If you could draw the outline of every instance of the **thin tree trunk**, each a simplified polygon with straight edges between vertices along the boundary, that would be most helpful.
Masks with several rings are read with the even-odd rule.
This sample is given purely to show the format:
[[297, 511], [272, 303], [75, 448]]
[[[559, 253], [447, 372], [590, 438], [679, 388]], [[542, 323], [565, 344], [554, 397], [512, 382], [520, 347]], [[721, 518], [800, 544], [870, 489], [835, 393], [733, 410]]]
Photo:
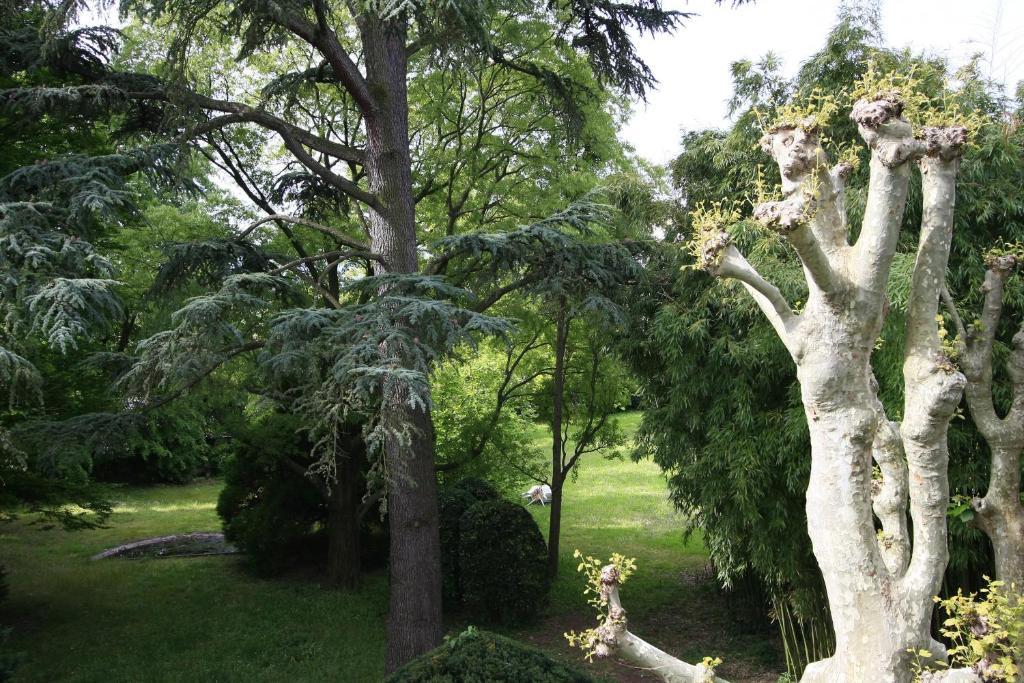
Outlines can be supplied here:
[[[390, 536], [390, 593], [387, 639], [386, 671], [391, 672], [410, 660], [442, 643], [440, 551], [432, 418], [427, 410], [409, 405], [409, 385], [391, 379], [384, 388], [381, 421], [389, 431], [384, 454], [389, 475], [388, 505]], [[384, 257], [388, 273], [415, 273], [418, 269], [408, 127], [406, 32], [401, 22], [386, 22], [364, 14], [362, 35], [368, 87], [375, 100], [375, 111], [366, 118], [367, 142], [365, 168], [370, 191], [380, 200], [380, 210], [370, 210], [368, 218], [372, 250]]]
[[553, 579], [557, 576], [559, 568], [559, 548], [561, 513], [564, 481], [560, 475], [555, 475], [558, 477], [552, 480], [548, 543], [548, 576]]
[[565, 477], [563, 443], [562, 439], [563, 427], [566, 352], [568, 335], [567, 306], [567, 299], [563, 296], [559, 298], [556, 322], [555, 365], [552, 386], [552, 459], [551, 482], [552, 496], [549, 523], [548, 546], [548, 575], [553, 579], [557, 576], [559, 567], [559, 551], [560, 529], [563, 486]]
[[360, 528], [358, 516], [358, 498], [356, 490], [358, 483], [351, 478], [347, 471], [344, 475], [340, 472], [337, 480], [334, 484], [329, 495], [327, 528], [328, 536], [328, 556], [327, 577], [330, 584], [343, 588], [353, 588], [358, 585], [360, 577]]

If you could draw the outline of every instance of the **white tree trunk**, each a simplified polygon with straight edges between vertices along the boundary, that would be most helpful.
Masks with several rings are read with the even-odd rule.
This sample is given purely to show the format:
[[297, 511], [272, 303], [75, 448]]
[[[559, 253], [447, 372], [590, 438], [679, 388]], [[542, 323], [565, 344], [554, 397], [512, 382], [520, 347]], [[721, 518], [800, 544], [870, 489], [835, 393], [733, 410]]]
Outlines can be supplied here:
[[[913, 651], [928, 649], [934, 658], [945, 658], [945, 648], [930, 637], [931, 610], [948, 558], [945, 514], [948, 502], [947, 428], [967, 382], [942, 351], [936, 319], [952, 236], [956, 172], [966, 133], [963, 128], [925, 129], [918, 140], [902, 117], [899, 101], [858, 101], [851, 114], [872, 151], [869, 193], [863, 225], [856, 243], [850, 245], [843, 201], [844, 165], [831, 170], [811, 124], [777, 128], [762, 139], [763, 146], [780, 165], [785, 199], [758, 206], [754, 216], [786, 237], [801, 259], [810, 292], [804, 312], [796, 315], [779, 291], [748, 263], [725, 232], [710, 235], [699, 248], [701, 266], [719, 277], [737, 279], [758, 303], [796, 363], [812, 444], [810, 481], [806, 495], [809, 535], [825, 581], [836, 638], [836, 654], [807, 667], [802, 680], [811, 683], [909, 683], [913, 677]], [[920, 160], [924, 206], [920, 238], [908, 304], [904, 358], [905, 402], [903, 424], [890, 421], [884, 412], [869, 362], [886, 311], [885, 290], [905, 208], [910, 172], [909, 161]], [[618, 572], [611, 564], [602, 570], [601, 600], [609, 607], [604, 623], [593, 632], [591, 645], [598, 656], [616, 653], [670, 681], [716, 680], [707, 669], [678, 661], [629, 632], [618, 595]], [[931, 681], [981, 681], [971, 670], [954, 670], [928, 675]], [[1014, 360], [1024, 382], [1024, 351]], [[915, 534], [911, 545], [907, 519], [908, 508]], [[873, 462], [878, 464], [881, 480], [873, 477]], [[1023, 391], [1014, 403], [1024, 411]], [[876, 534], [875, 515], [883, 528]]]
[[[940, 658], [945, 650], [929, 636], [933, 603], [947, 560], [945, 514], [948, 498], [946, 431], [966, 381], [941, 352], [935, 316], [949, 253], [956, 173], [965, 131], [958, 128], [925, 130], [923, 141], [915, 138], [896, 101], [857, 102], [852, 115], [872, 152], [869, 193], [864, 222], [857, 243], [850, 245], [842, 199], [845, 167], [829, 170], [815, 130], [810, 125], [778, 128], [762, 140], [780, 166], [786, 199], [759, 206], [755, 217], [785, 236], [801, 258], [810, 292], [804, 312], [796, 315], [781, 297], [721, 235], [704, 260], [716, 275], [740, 280], [767, 315], [796, 362], [812, 445], [810, 481], [807, 492], [808, 532], [824, 578], [836, 637], [835, 655], [808, 667], [802, 680], [821, 683], [904, 682], [912, 680], [911, 650], [927, 649]], [[908, 307], [904, 372], [907, 390], [903, 424], [889, 422], [879, 400], [869, 360], [887, 309], [884, 293], [904, 211], [912, 161], [919, 159], [923, 173], [924, 217]], [[915, 540], [911, 548], [907, 519], [908, 500]], [[882, 479], [873, 481], [873, 462], [878, 464]], [[876, 534], [875, 514], [883, 529]]]
[[971, 502], [976, 514], [975, 523], [990, 538], [994, 552], [997, 578], [1013, 588], [1017, 594], [1024, 592], [1024, 506], [1021, 502], [1021, 455], [1024, 450], [1024, 324], [1013, 339], [1013, 346], [1007, 367], [1012, 386], [1013, 396], [1011, 407], [1005, 416], [999, 417], [993, 404], [993, 345], [997, 327], [1001, 319], [1005, 281], [1021, 265], [1013, 254], [989, 258], [983, 289], [985, 301], [979, 325], [966, 331], [947, 291], [943, 293], [947, 308], [956, 323], [963, 369], [967, 379], [966, 398], [973, 421], [991, 450], [991, 467], [988, 490], [984, 496]]
[[701, 664], [692, 665], [672, 656], [631, 633], [627, 628], [626, 610], [621, 605], [619, 594], [619, 573], [614, 565], [607, 565], [601, 569], [600, 598], [606, 609], [605, 620], [593, 633], [593, 642], [588, 645], [595, 656], [606, 657], [614, 654], [629, 662], [654, 674], [667, 683], [729, 683], [723, 679], [716, 677], [713, 670]]

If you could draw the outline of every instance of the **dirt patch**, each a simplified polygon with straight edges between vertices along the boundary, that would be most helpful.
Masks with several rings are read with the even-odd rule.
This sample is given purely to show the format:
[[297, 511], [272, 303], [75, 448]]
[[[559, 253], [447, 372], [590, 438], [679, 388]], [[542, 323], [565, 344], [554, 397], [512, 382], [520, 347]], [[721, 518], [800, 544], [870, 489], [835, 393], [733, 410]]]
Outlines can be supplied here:
[[233, 554], [238, 553], [238, 548], [225, 541], [223, 533], [211, 532], [195, 532], [190, 533], [150, 538], [135, 541], [106, 550], [93, 556], [93, 560], [114, 558], [131, 559], [187, 557]]

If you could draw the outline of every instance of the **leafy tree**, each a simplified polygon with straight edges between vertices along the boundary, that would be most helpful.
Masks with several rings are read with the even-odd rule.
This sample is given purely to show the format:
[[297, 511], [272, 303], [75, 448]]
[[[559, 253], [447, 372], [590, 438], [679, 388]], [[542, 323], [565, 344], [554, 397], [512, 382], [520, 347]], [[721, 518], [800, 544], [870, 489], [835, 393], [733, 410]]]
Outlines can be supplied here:
[[[612, 458], [625, 443], [624, 434], [613, 418], [614, 413], [622, 409], [628, 398], [629, 380], [623, 368], [612, 353], [612, 326], [625, 326], [618, 307], [592, 290], [589, 296], [572, 302], [564, 290], [554, 294], [554, 328], [550, 346], [553, 364], [546, 386], [545, 417], [551, 427], [552, 434], [550, 478], [551, 496], [548, 541], [548, 576], [554, 578], [558, 574], [560, 529], [564, 489], [568, 479], [577, 473], [583, 456], [601, 451]], [[634, 268], [624, 265], [623, 280]]]
[[[338, 459], [339, 471], [335, 482], [329, 483], [319, 476], [307, 476], [311, 445], [303, 436], [298, 417], [277, 411], [265, 402], [250, 407], [254, 414], [237, 428], [237, 451], [226, 465], [225, 486], [218, 500], [218, 512], [224, 523], [225, 537], [239, 545], [256, 571], [274, 575], [300, 563], [326, 566], [327, 581], [347, 588], [356, 585], [361, 569], [381, 562], [381, 544], [387, 546], [373, 499], [363, 500], [351, 494], [366, 489], [361, 479], [366, 470], [358, 429], [351, 430], [339, 448], [345, 449], [344, 456]], [[343, 485], [350, 479], [355, 479], [356, 486]]]
[[529, 342], [524, 346], [492, 342], [480, 345], [475, 353], [468, 354], [468, 349], [435, 368], [432, 381], [435, 408], [434, 415], [438, 469], [445, 484], [469, 477], [478, 477], [493, 483], [498, 489], [507, 493], [516, 492], [536, 474], [540, 464], [530, 442], [529, 435], [535, 423], [536, 410], [528, 400], [542, 369], [528, 354], [536, 347]]
[[[112, 432], [73, 446], [53, 438], [53, 422], [88, 412], [118, 412], [122, 407], [103, 388], [102, 372], [81, 363], [91, 354], [125, 346], [135, 318], [126, 305], [114, 244], [119, 228], [141, 222], [142, 202], [137, 189], [140, 175], [155, 189], [188, 187], [191, 175], [176, 168], [178, 154], [173, 148], [119, 146], [115, 140], [118, 120], [105, 105], [93, 106], [93, 95], [104, 100], [89, 83], [107, 68], [107, 52], [116, 41], [115, 31], [84, 28], [58, 31], [45, 41], [40, 33], [50, 7], [45, 2], [11, 2], [0, 19], [0, 44], [6, 56], [0, 71], [0, 122], [8, 142], [0, 154], [0, 230], [2, 234], [4, 282], [3, 383], [10, 401], [2, 416], [5, 506], [27, 503], [63, 523], [76, 526], [93, 524], [87, 515], [75, 515], [63, 503], [70, 502], [102, 514], [110, 510], [88, 479], [95, 459], [123, 454], [125, 442], [152, 453], [163, 448], [150, 420], [142, 419], [128, 426], [121, 443], [115, 443]], [[64, 95], [78, 88], [85, 92], [66, 101]], [[43, 115], [52, 106], [61, 111], [56, 117]]]
[[[20, 89], [8, 98], [46, 111], [87, 107], [125, 112], [136, 122], [172, 131], [178, 140], [191, 140], [239, 125], [278, 136], [300, 173], [288, 189], [331, 196], [365, 223], [366, 240], [305, 217], [273, 214], [266, 224], [319, 232], [339, 247], [309, 253], [258, 274], [231, 274], [218, 292], [189, 303], [175, 315], [175, 330], [152, 337], [142, 346], [143, 358], [126, 377], [152, 387], [190, 386], [226, 360], [262, 347], [268, 367], [305, 417], [327, 473], [332, 470], [333, 433], [348, 415], [361, 415], [371, 453], [381, 453], [374, 476], [388, 482], [391, 535], [391, 611], [387, 668], [392, 669], [440, 640], [440, 585], [432, 427], [428, 373], [434, 358], [473, 332], [497, 330], [499, 325], [456, 303], [464, 292], [438, 280], [455, 253], [481, 244], [447, 244], [447, 252], [425, 267], [420, 261], [409, 125], [409, 80], [436, 60], [456, 60], [473, 51], [482, 52], [495, 67], [532, 77], [573, 126], [579, 130], [581, 105], [595, 88], [577, 81], [578, 65], [587, 63], [599, 81], [641, 95], [654, 79], [634, 51], [627, 28], [658, 32], [673, 28], [680, 17], [649, 0], [635, 5], [580, 2], [542, 4], [515, 8], [474, 4], [366, 3], [343, 7], [318, 1], [310, 5], [261, 0], [225, 5], [214, 2], [132, 2], [122, 8], [163, 26], [170, 37], [168, 64], [148, 74], [120, 72], [99, 64], [87, 82], [45, 96], [40, 89]], [[263, 85], [264, 98], [232, 98], [230, 92], [205, 92], [192, 59], [199, 46], [236, 34], [240, 61], [256, 66], [267, 52], [304, 55], [304, 69], [273, 72]], [[305, 115], [303, 94], [322, 90], [333, 90], [336, 101], [349, 103], [362, 139], [342, 141], [317, 129], [318, 118]], [[516, 35], [490, 31], [494, 25], [524, 26], [532, 21], [556, 26], [555, 58], [547, 63], [517, 49]], [[182, 253], [178, 263], [216, 260], [226, 265], [251, 248], [251, 230], [229, 243], [209, 243]], [[287, 291], [286, 272], [334, 306], [275, 310], [271, 301]], [[368, 277], [338, 285], [343, 301], [309, 271], [312, 264], [341, 267], [353, 261]], [[552, 237], [535, 229], [499, 246], [513, 253], [500, 259], [504, 265], [529, 267], [522, 250]], [[61, 3], [51, 26], [63, 26], [83, 4]], [[263, 340], [250, 341], [262, 318], [274, 317]], [[547, 231], [560, 222], [582, 224], [578, 211], [543, 225]], [[224, 319], [244, 313], [248, 324], [236, 328]], [[279, 96], [286, 106], [267, 107]], [[212, 152], [225, 166], [232, 160]]]

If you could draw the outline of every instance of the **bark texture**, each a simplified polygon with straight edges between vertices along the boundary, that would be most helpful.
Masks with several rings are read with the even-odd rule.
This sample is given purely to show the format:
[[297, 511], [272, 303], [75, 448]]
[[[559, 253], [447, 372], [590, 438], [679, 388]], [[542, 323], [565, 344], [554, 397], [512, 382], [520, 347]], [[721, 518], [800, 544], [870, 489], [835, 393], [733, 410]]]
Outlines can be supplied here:
[[361, 570], [360, 515], [360, 494], [366, 487], [360, 472], [364, 459], [357, 457], [357, 451], [352, 451], [339, 457], [337, 477], [327, 491], [328, 517], [327, 525], [328, 537], [328, 555], [327, 574], [329, 583], [344, 588], [354, 588], [359, 582]]
[[1021, 264], [1013, 254], [989, 257], [983, 286], [984, 306], [979, 322], [966, 331], [948, 293], [944, 292], [945, 303], [957, 326], [961, 363], [967, 380], [966, 399], [974, 423], [991, 450], [991, 468], [987, 494], [972, 501], [976, 525], [990, 538], [995, 556], [996, 578], [1015, 588], [1017, 594], [1024, 590], [1024, 506], [1021, 502], [1021, 454], [1024, 449], [1024, 324], [1013, 338], [1007, 369], [1012, 387], [1012, 401], [1009, 411], [1000, 418], [993, 401], [993, 349], [996, 333], [1002, 314], [1005, 282]]
[[[836, 636], [836, 654], [807, 668], [802, 681], [827, 683], [904, 683], [912, 679], [909, 649], [927, 649], [941, 657], [946, 651], [929, 637], [933, 601], [948, 559], [945, 519], [948, 496], [946, 431], [966, 381], [942, 352], [935, 320], [951, 242], [956, 174], [965, 132], [962, 128], [927, 129], [920, 140], [902, 118], [898, 100], [858, 101], [851, 114], [872, 152], [868, 200], [859, 238], [851, 245], [843, 201], [846, 167], [829, 168], [815, 129], [810, 125], [778, 128], [764, 137], [763, 146], [777, 161], [783, 178], [784, 199], [757, 207], [756, 218], [785, 237], [800, 257], [809, 289], [807, 306], [797, 315], [775, 288], [756, 272], [723, 234], [704, 256], [705, 266], [718, 276], [738, 279], [770, 320], [796, 363], [812, 445], [810, 481], [806, 496], [808, 527], [814, 552], [823, 573]], [[904, 368], [906, 400], [902, 425], [887, 419], [869, 362], [886, 311], [885, 289], [896, 248], [913, 161], [919, 161], [923, 179], [924, 211], [908, 306]], [[908, 532], [908, 512], [914, 528], [913, 545]], [[883, 528], [876, 533], [875, 516]]]
[[559, 298], [556, 320], [555, 365], [552, 379], [552, 459], [551, 504], [549, 523], [547, 568], [549, 578], [553, 579], [558, 575], [559, 561], [560, 527], [565, 475], [565, 443], [563, 439], [563, 424], [567, 345], [568, 337], [567, 299], [563, 296]]
[[[385, 387], [381, 419], [392, 435], [387, 440], [384, 455], [389, 473], [390, 585], [386, 667], [388, 672], [442, 643], [442, 621], [439, 528], [433, 446], [433, 425], [429, 410], [410, 406], [408, 385], [390, 380]], [[398, 22], [387, 22], [371, 16], [363, 16], [361, 25], [368, 96], [372, 98], [372, 115], [366, 116], [367, 141], [365, 167], [369, 190], [377, 200], [368, 215], [372, 251], [383, 258], [382, 272], [417, 273], [415, 210], [408, 137], [407, 62], [404, 26]], [[383, 348], [382, 353], [395, 355], [396, 364], [404, 362], [394, 349]]]

